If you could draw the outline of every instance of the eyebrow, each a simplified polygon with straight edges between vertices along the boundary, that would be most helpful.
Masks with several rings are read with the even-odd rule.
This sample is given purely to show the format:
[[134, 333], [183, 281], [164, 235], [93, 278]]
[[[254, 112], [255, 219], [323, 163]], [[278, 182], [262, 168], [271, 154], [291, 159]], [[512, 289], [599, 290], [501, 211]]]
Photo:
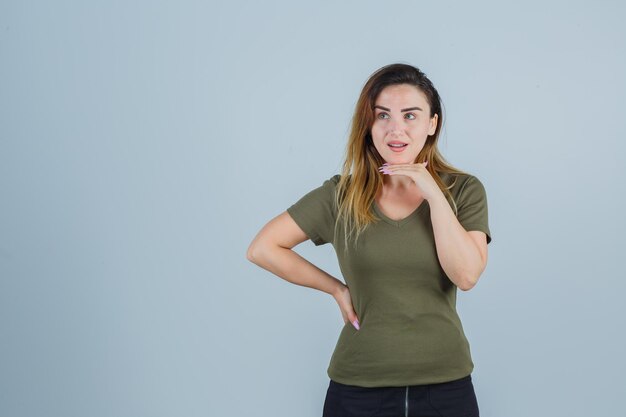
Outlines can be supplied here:
[[[414, 110], [423, 111], [423, 109], [419, 107], [415, 106], [417, 107], [413, 107], [402, 109], [401, 112], [405, 112], [410, 110]], [[375, 105], [374, 108], [378, 108], [386, 111], [390, 111], [390, 109], [379, 105]]]

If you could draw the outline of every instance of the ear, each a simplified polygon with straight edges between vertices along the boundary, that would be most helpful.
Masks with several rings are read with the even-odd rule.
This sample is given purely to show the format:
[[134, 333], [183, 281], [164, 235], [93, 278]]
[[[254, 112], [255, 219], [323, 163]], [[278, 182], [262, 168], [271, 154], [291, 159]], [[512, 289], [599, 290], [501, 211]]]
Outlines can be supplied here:
[[438, 118], [438, 114], [436, 112], [435, 114], [430, 120], [430, 125], [428, 134], [429, 136], [434, 134], [436, 130]]

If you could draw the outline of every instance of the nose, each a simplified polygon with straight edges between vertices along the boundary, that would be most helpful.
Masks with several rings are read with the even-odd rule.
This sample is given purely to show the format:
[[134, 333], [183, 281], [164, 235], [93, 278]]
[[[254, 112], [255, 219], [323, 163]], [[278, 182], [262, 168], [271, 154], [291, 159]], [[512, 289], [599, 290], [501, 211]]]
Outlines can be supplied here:
[[402, 133], [404, 125], [401, 121], [392, 120], [389, 124], [388, 126], [390, 135], [397, 135]]

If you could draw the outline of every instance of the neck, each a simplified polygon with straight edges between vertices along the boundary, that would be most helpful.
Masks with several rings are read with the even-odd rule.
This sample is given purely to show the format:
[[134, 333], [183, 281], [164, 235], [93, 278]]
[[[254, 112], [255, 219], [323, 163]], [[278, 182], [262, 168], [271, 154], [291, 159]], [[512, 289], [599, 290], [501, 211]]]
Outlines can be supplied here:
[[388, 175], [384, 175], [383, 178], [384, 178], [383, 183], [386, 187], [393, 189], [411, 189], [417, 187], [413, 180], [409, 177], [402, 175], [392, 176]]

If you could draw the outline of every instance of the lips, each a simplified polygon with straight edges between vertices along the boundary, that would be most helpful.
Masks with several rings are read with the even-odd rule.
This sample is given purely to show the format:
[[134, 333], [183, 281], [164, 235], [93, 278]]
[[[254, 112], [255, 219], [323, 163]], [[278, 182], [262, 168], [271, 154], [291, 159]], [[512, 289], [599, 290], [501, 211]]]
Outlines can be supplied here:
[[392, 141], [387, 144], [391, 151], [396, 152], [401, 152], [407, 148], [408, 144], [403, 142], [397, 141]]

